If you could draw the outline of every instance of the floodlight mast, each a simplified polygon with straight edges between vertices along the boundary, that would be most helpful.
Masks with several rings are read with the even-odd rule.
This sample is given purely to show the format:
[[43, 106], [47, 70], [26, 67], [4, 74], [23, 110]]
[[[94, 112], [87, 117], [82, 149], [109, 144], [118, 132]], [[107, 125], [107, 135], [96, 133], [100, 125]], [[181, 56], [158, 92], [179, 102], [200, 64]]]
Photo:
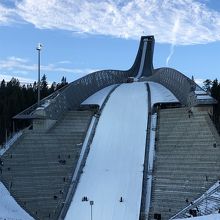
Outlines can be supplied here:
[[90, 202], [91, 210], [91, 220], [93, 220], [93, 216], [92, 207], [94, 205], [94, 201], [91, 200]]
[[40, 53], [43, 45], [40, 43], [39, 42], [36, 48], [36, 49], [38, 52], [38, 99], [37, 102], [39, 108], [40, 105]]

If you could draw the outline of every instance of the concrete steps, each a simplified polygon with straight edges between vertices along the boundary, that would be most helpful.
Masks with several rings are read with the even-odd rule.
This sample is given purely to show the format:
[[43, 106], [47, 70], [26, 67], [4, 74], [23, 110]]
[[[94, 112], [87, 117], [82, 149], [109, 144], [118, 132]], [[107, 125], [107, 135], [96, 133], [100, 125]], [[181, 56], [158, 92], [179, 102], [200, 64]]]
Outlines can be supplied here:
[[2, 171], [0, 175], [0, 179], [5, 185], [20, 205], [26, 210], [36, 219], [44, 220], [49, 219], [57, 219], [68, 191], [69, 185], [81, 151], [82, 144], [92, 117], [93, 113], [89, 111], [70, 111], [47, 132], [32, 131], [24, 134], [22, 138], [9, 149], [2, 157], [4, 164]]
[[[207, 122], [207, 113], [194, 110], [192, 115], [189, 119], [187, 109], [183, 108], [179, 108], [177, 109], [161, 109], [159, 116], [158, 135], [156, 147], [156, 153], [153, 171], [153, 178], [152, 195], [150, 208], [149, 219], [154, 219], [154, 214], [156, 213], [161, 214], [163, 220], [167, 220], [186, 206], [187, 206], [186, 199], [190, 202], [196, 199], [200, 196], [219, 178], [220, 168], [220, 163], [219, 159], [220, 153], [220, 144], [211, 130]], [[216, 142], [216, 146], [212, 145]]]

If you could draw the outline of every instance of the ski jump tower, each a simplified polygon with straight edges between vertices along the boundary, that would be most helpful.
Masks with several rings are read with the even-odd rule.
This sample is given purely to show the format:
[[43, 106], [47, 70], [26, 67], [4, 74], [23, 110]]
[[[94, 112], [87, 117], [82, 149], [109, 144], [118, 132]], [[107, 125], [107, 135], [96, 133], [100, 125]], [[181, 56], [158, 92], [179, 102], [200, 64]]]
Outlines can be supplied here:
[[153, 36], [142, 36], [136, 58], [131, 68], [125, 71], [119, 70], [104, 70], [91, 73], [71, 83], [60, 91], [60, 90], [45, 99], [41, 100], [41, 106], [44, 106], [43, 111], [36, 112], [37, 104], [34, 105], [15, 116], [14, 119], [31, 119], [40, 117], [37, 113], [43, 114], [45, 119], [57, 120], [66, 110], [73, 109], [77, 109], [84, 100], [96, 92], [110, 85], [115, 84], [126, 83], [129, 78], [136, 78], [142, 80], [147, 80], [156, 82], [161, 84], [171, 91], [178, 99], [182, 105], [189, 106], [193, 106], [201, 104], [201, 102], [205, 103], [210, 101], [212, 103], [214, 99], [197, 99], [196, 88], [196, 83], [181, 73], [174, 69], [170, 68], [162, 68], [154, 69], [153, 64], [153, 56], [155, 40]]

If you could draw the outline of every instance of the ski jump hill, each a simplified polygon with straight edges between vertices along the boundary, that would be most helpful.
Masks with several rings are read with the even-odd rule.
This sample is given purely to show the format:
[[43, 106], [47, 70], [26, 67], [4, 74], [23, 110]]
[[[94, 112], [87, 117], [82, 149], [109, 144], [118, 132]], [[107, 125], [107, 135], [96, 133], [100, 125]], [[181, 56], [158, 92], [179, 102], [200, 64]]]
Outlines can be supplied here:
[[[116, 220], [177, 219], [216, 213], [220, 207], [220, 190], [218, 181], [220, 177], [220, 139], [212, 120], [216, 101], [192, 80], [176, 70], [171, 68], [165, 68], [153, 69], [154, 36], [142, 36], [136, 58], [132, 67], [128, 71], [114, 70], [106, 70], [94, 72], [71, 83], [42, 100], [39, 105], [34, 105], [15, 116], [14, 120], [27, 120], [31, 121], [31, 126], [17, 133], [5, 146], [0, 152], [1, 160], [0, 171], [1, 193], [8, 199], [0, 200], [0, 219], [79, 220]], [[12, 201], [10, 206], [8, 201]]]

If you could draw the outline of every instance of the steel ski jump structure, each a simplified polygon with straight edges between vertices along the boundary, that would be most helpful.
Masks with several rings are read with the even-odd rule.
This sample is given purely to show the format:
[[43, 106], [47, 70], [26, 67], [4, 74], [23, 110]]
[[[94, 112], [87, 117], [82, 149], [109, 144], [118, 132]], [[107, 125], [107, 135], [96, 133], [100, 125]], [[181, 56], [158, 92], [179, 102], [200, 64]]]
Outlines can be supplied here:
[[[213, 105], [217, 104], [213, 98], [192, 80], [175, 69], [169, 68], [153, 68], [153, 57], [155, 40], [153, 36], [142, 36], [134, 64], [127, 71], [117, 70], [105, 70], [94, 72], [74, 81], [40, 101], [40, 105], [35, 104], [15, 116], [13, 120], [31, 120], [33, 130], [27, 129], [19, 132], [9, 147], [0, 153], [1, 160], [4, 164], [1, 168], [0, 179], [21, 207], [35, 219], [44, 220], [59, 220], [63, 219], [84, 220], [90, 218], [90, 208], [94, 208], [92, 214], [95, 219], [115, 220], [164, 219], [186, 217], [191, 209], [186, 203], [200, 198], [196, 204], [204, 204], [203, 200], [212, 197], [211, 193], [207, 193], [208, 197], [201, 197], [218, 179], [218, 174], [220, 170], [218, 159], [220, 155], [220, 140], [210, 118], [213, 113]], [[197, 215], [209, 214], [218, 207], [213, 205], [213, 209], [198, 211]], [[219, 189], [215, 187], [211, 192], [216, 193]], [[194, 150], [199, 151], [199, 156], [194, 155]], [[93, 206], [89, 206], [89, 200]]]

